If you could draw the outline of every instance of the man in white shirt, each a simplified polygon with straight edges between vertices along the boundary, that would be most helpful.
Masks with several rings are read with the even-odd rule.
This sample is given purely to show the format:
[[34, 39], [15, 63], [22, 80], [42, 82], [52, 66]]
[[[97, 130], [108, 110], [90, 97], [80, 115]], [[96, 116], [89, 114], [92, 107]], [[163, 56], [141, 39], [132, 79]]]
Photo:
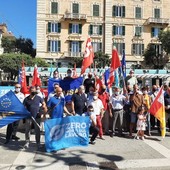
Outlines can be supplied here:
[[96, 115], [97, 126], [99, 129], [99, 133], [100, 139], [105, 140], [103, 137], [102, 121], [103, 116], [104, 112], [104, 107], [102, 102], [98, 97], [98, 92], [96, 92], [98, 91], [94, 92], [93, 100], [89, 101], [88, 106], [91, 105], [93, 106], [95, 115]]
[[119, 121], [118, 134], [119, 135], [121, 136], [122, 134], [123, 117], [123, 111], [124, 113], [123, 108], [126, 100], [127, 102], [128, 98], [128, 95], [124, 95], [120, 94], [119, 88], [117, 87], [115, 87], [114, 92], [115, 93], [111, 96], [110, 101], [110, 114], [111, 118], [113, 115], [114, 120], [113, 121], [113, 125], [112, 129], [113, 133], [110, 135], [112, 138], [115, 133], [115, 129], [117, 121]]
[[[11, 139], [17, 140], [21, 139], [20, 138], [16, 136], [17, 129], [19, 122], [20, 121], [16, 121], [10, 124], [8, 124], [6, 134], [6, 139], [5, 144], [8, 144], [9, 143]], [[20, 92], [21, 88], [21, 85], [20, 84], [16, 84], [15, 87], [15, 88], [14, 92], [16, 96], [20, 101], [22, 104], [23, 102], [25, 97], [23, 93]]]

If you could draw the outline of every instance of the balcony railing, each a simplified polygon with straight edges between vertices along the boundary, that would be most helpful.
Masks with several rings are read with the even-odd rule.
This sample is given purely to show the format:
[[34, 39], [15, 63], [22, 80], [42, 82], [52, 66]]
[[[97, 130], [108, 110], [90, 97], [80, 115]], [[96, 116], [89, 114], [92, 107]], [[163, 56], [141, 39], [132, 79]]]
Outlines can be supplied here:
[[83, 57], [84, 53], [82, 52], [64, 52], [64, 57]]
[[72, 13], [66, 13], [65, 15], [64, 13], [64, 18], [67, 19], [73, 19], [86, 20], [87, 19], [87, 15], [86, 14]]
[[170, 23], [170, 19], [168, 18], [153, 18], [151, 17], [146, 20], [146, 24], [153, 24], [151, 23], [158, 24], [169, 24]]

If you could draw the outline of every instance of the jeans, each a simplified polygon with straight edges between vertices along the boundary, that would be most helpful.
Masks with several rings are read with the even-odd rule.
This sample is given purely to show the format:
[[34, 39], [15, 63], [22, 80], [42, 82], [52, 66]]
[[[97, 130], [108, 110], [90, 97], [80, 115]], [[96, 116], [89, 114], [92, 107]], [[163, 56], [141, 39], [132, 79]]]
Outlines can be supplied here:
[[[26, 125], [25, 130], [25, 136], [26, 142], [29, 142], [30, 140], [30, 134], [32, 122], [34, 124], [35, 132], [35, 139], [37, 144], [40, 144], [40, 129], [37, 125], [33, 120], [29, 118], [30, 119], [26, 119], [25, 127]], [[38, 124], [40, 125], [40, 120], [42, 119], [39, 118], [37, 118], [35, 119]]]

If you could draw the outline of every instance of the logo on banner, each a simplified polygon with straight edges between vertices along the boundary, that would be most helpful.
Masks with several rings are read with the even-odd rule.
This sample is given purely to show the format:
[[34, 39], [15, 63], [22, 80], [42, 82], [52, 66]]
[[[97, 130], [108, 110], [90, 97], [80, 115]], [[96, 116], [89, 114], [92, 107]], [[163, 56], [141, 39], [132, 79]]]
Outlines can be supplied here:
[[4, 108], [9, 108], [11, 105], [12, 104], [10, 99], [8, 98], [3, 98], [1, 101], [1, 106]]
[[64, 135], [64, 131], [65, 131], [63, 126], [61, 125], [57, 125], [55, 126], [51, 129], [50, 134], [51, 140], [58, 140]]

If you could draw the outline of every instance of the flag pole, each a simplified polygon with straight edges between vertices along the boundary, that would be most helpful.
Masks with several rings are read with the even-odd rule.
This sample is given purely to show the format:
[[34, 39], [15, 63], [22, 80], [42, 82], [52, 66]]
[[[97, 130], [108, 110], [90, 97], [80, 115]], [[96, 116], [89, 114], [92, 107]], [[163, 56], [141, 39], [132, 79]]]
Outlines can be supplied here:
[[39, 125], [33, 116], [31, 116], [31, 118], [39, 128], [40, 129], [41, 129], [40, 125]]

